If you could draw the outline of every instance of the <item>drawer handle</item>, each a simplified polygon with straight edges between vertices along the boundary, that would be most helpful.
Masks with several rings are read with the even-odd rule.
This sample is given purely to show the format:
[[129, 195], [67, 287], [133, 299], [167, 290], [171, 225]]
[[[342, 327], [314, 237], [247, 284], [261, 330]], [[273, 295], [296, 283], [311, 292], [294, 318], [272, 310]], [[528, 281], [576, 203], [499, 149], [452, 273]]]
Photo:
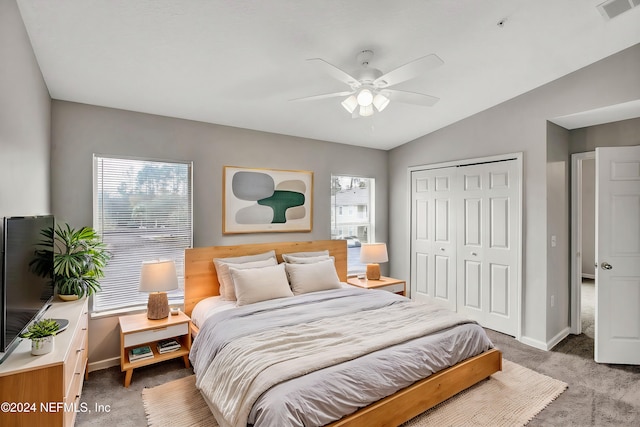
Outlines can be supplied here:
[[84, 348], [79, 348], [81, 349], [76, 350], [76, 353], [79, 353], [85, 350]]
[[153, 329], [152, 332], [160, 332], [165, 331], [169, 328], [167, 327], [163, 327], [165, 328], [161, 328]]
[[86, 327], [83, 327], [82, 330], [85, 331], [89, 328]]

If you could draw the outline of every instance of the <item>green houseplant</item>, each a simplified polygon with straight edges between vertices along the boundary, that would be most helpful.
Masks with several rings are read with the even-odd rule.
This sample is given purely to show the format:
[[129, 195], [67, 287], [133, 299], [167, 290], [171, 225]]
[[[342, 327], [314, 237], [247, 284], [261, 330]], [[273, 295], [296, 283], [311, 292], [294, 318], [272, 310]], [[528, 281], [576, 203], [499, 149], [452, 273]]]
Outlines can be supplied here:
[[54, 346], [54, 337], [59, 329], [59, 325], [55, 320], [49, 319], [42, 319], [29, 325], [26, 332], [20, 334], [20, 338], [26, 338], [32, 340], [32, 346], [31, 353], [34, 355], [41, 355], [46, 354], [52, 351]]
[[[66, 300], [81, 298], [86, 295], [91, 295], [101, 289], [99, 281], [104, 275], [104, 270], [110, 258], [110, 254], [96, 231], [92, 227], [73, 228], [68, 225], [54, 227], [40, 231], [44, 238], [43, 245], [46, 249], [37, 249], [32, 266], [33, 270], [39, 275], [52, 277], [52, 282], [61, 298]], [[53, 257], [53, 271], [51, 271], [51, 257]], [[73, 298], [64, 298], [69, 295]]]

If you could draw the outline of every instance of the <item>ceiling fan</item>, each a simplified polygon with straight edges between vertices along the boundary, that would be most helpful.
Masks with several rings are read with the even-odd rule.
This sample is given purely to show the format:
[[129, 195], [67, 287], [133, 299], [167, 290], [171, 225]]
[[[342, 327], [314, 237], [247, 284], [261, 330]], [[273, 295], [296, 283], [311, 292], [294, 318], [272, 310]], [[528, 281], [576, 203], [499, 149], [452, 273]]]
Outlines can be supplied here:
[[440, 98], [424, 94], [394, 89], [389, 88], [393, 86], [420, 76], [424, 72], [443, 64], [442, 60], [434, 53], [417, 59], [396, 68], [384, 74], [378, 69], [370, 67], [369, 63], [373, 56], [373, 50], [364, 50], [359, 53], [356, 58], [361, 67], [357, 73], [353, 76], [339, 68], [320, 58], [314, 58], [308, 59], [324, 69], [330, 76], [348, 85], [350, 90], [311, 96], [296, 99], [293, 101], [309, 101], [337, 97], [346, 97], [340, 104], [354, 117], [367, 117], [373, 115], [374, 109], [380, 112], [386, 108], [391, 101], [426, 106], [433, 106]]

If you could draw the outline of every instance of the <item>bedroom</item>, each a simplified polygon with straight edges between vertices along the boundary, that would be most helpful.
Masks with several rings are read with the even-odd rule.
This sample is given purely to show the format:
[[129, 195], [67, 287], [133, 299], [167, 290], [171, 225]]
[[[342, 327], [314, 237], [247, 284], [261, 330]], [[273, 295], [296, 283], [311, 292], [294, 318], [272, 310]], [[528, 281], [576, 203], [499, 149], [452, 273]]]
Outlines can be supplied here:
[[[548, 347], [568, 326], [568, 262], [556, 269], [551, 267], [558, 256], [547, 248], [545, 235], [553, 233], [568, 238], [568, 213], [554, 210], [562, 206], [547, 205], [547, 194], [567, 193], [565, 181], [544, 180], [553, 145], [548, 139], [548, 120], [555, 117], [633, 101], [640, 98], [638, 83], [639, 49], [637, 44], [594, 64], [519, 97], [409, 143], [387, 151], [261, 132], [50, 99], [23, 28], [15, 2], [4, 2], [1, 16], [3, 33], [0, 55], [12, 67], [0, 77], [2, 118], [3, 136], [2, 140], [0, 209], [3, 216], [48, 210], [74, 224], [90, 224], [92, 220], [91, 157], [94, 153], [114, 153], [133, 156], [194, 161], [194, 221], [197, 231], [193, 245], [233, 244], [273, 240], [271, 235], [224, 236], [220, 220], [221, 168], [225, 165], [234, 165], [313, 170], [316, 178], [313, 232], [288, 234], [283, 240], [327, 238], [330, 222], [328, 210], [319, 201], [328, 200], [330, 189], [317, 183], [327, 182], [331, 173], [344, 173], [376, 178], [376, 240], [389, 242], [389, 276], [408, 278], [408, 270], [404, 261], [409, 256], [402, 218], [406, 217], [406, 171], [409, 166], [454, 160], [462, 150], [465, 158], [521, 151], [525, 153], [525, 228], [523, 337], [537, 348]], [[91, 367], [98, 368], [113, 362], [118, 350], [117, 319], [92, 319], [90, 357]], [[562, 151], [570, 152], [569, 141], [576, 133], [560, 131]], [[637, 120], [610, 126], [610, 134], [618, 134], [618, 128], [638, 128]], [[548, 305], [552, 294], [557, 302], [553, 308]], [[229, 149], [227, 142], [234, 141], [233, 149]], [[18, 189], [12, 184], [17, 181], [22, 182]], [[459, 141], [460, 149], [450, 141]], [[485, 144], [474, 144], [480, 138]]]

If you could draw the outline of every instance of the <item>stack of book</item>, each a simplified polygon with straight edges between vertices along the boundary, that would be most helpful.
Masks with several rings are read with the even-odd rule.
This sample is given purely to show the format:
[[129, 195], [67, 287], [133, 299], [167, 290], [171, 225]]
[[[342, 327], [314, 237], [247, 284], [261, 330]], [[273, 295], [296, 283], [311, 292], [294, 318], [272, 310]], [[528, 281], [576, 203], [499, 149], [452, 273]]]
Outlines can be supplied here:
[[132, 362], [152, 358], [154, 357], [151, 347], [149, 345], [135, 348], [129, 350], [129, 361]]
[[160, 354], [166, 353], [178, 350], [182, 347], [181, 346], [180, 344], [177, 340], [173, 339], [169, 339], [165, 340], [162, 340], [157, 343], [157, 349]]

